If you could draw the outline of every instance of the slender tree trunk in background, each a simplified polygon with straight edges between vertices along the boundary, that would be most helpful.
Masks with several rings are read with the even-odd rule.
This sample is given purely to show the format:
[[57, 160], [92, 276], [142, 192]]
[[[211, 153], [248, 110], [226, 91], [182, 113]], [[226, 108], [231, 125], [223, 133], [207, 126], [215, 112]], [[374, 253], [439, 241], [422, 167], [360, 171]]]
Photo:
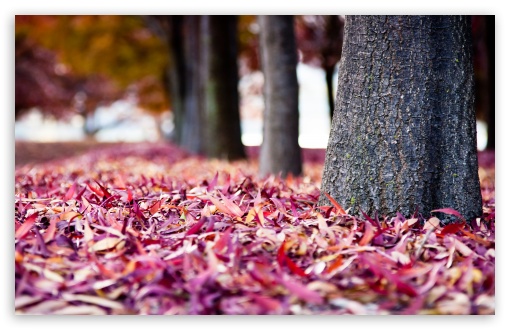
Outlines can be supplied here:
[[328, 101], [331, 119], [333, 118], [334, 108], [335, 97], [334, 96], [333, 82], [334, 72], [335, 67], [334, 66], [332, 67], [328, 67], [324, 68], [325, 72], [326, 79], [327, 85]]
[[261, 176], [280, 173], [284, 176], [290, 173], [294, 175], [300, 175], [302, 171], [301, 151], [298, 143], [299, 127], [298, 94], [298, 84], [296, 71], [297, 61], [297, 52], [294, 33], [293, 16], [259, 16], [260, 34], [261, 62], [264, 75], [264, 92], [265, 100], [263, 141], [260, 152], [260, 165], [259, 172]]
[[185, 64], [183, 42], [184, 37], [183, 34], [183, 17], [179, 15], [171, 15], [166, 17], [168, 23], [169, 62], [168, 70], [169, 90], [171, 106], [174, 122], [174, 130], [172, 135], [172, 139], [176, 144], [180, 145], [182, 141], [182, 134], [183, 120], [185, 109], [184, 105], [186, 81], [185, 70]]
[[328, 100], [331, 118], [333, 117], [334, 109], [334, 96], [333, 81], [334, 71], [337, 63], [340, 59], [342, 54], [344, 27], [344, 19], [337, 15], [327, 15], [325, 18], [325, 38], [327, 42], [321, 53], [323, 60], [323, 69], [325, 69], [328, 94]]
[[184, 89], [185, 89], [183, 102], [184, 106], [184, 113], [182, 119], [182, 129], [180, 141], [180, 146], [193, 153], [198, 154], [206, 154], [205, 139], [205, 116], [202, 103], [203, 97], [203, 80], [201, 75], [203, 71], [203, 55], [200, 43], [200, 31], [201, 16], [190, 15], [183, 18], [184, 36], [183, 44], [185, 64], [185, 82]]
[[[474, 104], [472, 50], [470, 20], [464, 16], [347, 16], [346, 21], [343, 54], [340, 64], [336, 104], [327, 151], [321, 190], [328, 193], [346, 208], [352, 208], [351, 214], [359, 215], [361, 210], [369, 214], [377, 213], [391, 216], [399, 212], [408, 217], [418, 212], [427, 218], [431, 210], [448, 207], [455, 209], [468, 219], [480, 216], [482, 212], [476, 146], [476, 126]], [[329, 200], [322, 194], [320, 204], [329, 204]]]
[[202, 40], [204, 60], [204, 108], [207, 125], [206, 140], [207, 156], [231, 160], [245, 158], [245, 153], [241, 138], [241, 132], [239, 106], [237, 52], [237, 16], [202, 16]]
[[489, 15], [485, 17], [486, 44], [487, 48], [488, 70], [488, 78], [489, 108], [487, 112], [487, 120], [488, 134], [487, 149], [495, 150], [495, 15]]

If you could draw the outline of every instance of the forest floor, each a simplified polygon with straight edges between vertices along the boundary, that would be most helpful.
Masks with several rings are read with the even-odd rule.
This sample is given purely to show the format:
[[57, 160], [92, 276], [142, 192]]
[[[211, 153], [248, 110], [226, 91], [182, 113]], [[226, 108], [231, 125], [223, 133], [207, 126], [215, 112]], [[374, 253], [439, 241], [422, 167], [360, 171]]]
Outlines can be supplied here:
[[[484, 215], [480, 218], [442, 227], [436, 217], [422, 220], [402, 217], [356, 218], [335, 202], [335, 207], [317, 207], [317, 202], [325, 150], [303, 150], [304, 176], [297, 178], [257, 177], [257, 148], [247, 148], [249, 159], [232, 163], [193, 156], [171, 145], [162, 143], [120, 144], [72, 143], [44, 144], [16, 142], [15, 195], [15, 306], [17, 314], [437, 314], [495, 314], [495, 189], [494, 152], [481, 152], [479, 156]], [[455, 210], [444, 208], [442, 212], [462, 217]]]

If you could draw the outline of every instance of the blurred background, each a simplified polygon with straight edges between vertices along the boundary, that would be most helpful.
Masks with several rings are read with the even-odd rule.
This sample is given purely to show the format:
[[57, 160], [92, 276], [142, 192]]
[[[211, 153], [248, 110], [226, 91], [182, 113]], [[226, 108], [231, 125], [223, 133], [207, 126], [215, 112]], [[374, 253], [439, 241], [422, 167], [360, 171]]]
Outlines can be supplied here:
[[[35, 16], [17, 15], [15, 19], [15, 125], [16, 155], [20, 147], [37, 142], [73, 142], [74, 146], [124, 142], [178, 141], [176, 135], [180, 100], [175, 91], [180, 78], [175, 76], [176, 71], [194, 69], [200, 71], [200, 62], [193, 60], [194, 52], [200, 52], [200, 48], [191, 48], [198, 34], [207, 35], [208, 30], [194, 31], [193, 25], [199, 17], [179, 16]], [[341, 55], [344, 18], [340, 16], [303, 15], [295, 17], [295, 32], [299, 62], [297, 69], [299, 87], [299, 144], [301, 148], [318, 149], [326, 148], [329, 134], [331, 109], [336, 87], [336, 73]], [[246, 146], [257, 146], [261, 144], [264, 103], [263, 92], [264, 77], [259, 64], [259, 27], [256, 16], [237, 16], [237, 42], [239, 107], [242, 143]], [[476, 106], [479, 150], [494, 149], [494, 16], [472, 16], [474, 63], [476, 83]], [[183, 80], [182, 86], [189, 83]]]

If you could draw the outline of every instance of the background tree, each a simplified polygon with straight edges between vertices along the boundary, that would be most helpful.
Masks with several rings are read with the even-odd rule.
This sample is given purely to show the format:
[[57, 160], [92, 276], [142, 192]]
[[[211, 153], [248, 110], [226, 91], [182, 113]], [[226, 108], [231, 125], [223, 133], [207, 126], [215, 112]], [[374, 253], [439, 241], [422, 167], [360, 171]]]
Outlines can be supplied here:
[[495, 151], [495, 15], [485, 15], [485, 29], [486, 33], [485, 38], [487, 47], [488, 55], [488, 87], [489, 103], [487, 120], [488, 130], [488, 141], [487, 148]]
[[487, 124], [487, 142], [486, 149], [495, 150], [495, 88], [494, 90], [495, 76], [494, 64], [495, 56], [495, 15], [472, 15], [472, 22], [474, 53], [475, 87], [476, 94], [475, 99], [477, 118]]
[[237, 30], [237, 16], [225, 16], [216, 15], [202, 17], [202, 44], [204, 48], [204, 78], [205, 83], [204, 100], [205, 115], [207, 124], [206, 136], [207, 156], [231, 160], [245, 158], [244, 146], [241, 141], [241, 132], [239, 106], [237, 52], [238, 37]]
[[238, 51], [237, 16], [184, 16], [172, 15], [170, 16], [144, 16], [146, 23], [155, 33], [168, 43], [169, 53], [169, 63], [166, 73], [167, 90], [169, 91], [171, 107], [174, 119], [174, 130], [171, 138], [175, 143], [192, 152], [216, 158], [223, 158], [231, 160], [245, 157], [244, 149], [241, 140], [238, 87], [238, 70], [237, 63]]
[[201, 44], [201, 17], [194, 15], [192, 16], [184, 16], [183, 21], [183, 30], [184, 36], [183, 40], [184, 64], [184, 73], [186, 77], [184, 88], [185, 89], [183, 102], [184, 104], [184, 113], [182, 114], [181, 135], [178, 139], [182, 148], [197, 154], [206, 154], [205, 137], [205, 128], [206, 120], [203, 105], [203, 69], [202, 64], [203, 48]]
[[296, 21], [296, 38], [298, 47], [302, 55], [301, 62], [320, 67], [325, 71], [325, 77], [327, 85], [328, 101], [331, 117], [333, 116], [334, 108], [334, 83], [333, 78], [336, 66], [341, 57], [342, 53], [344, 26], [344, 17], [337, 15], [308, 15], [304, 16], [297, 16]]
[[[478, 173], [474, 103], [472, 50], [470, 19], [465, 16], [347, 16], [345, 28], [345, 43], [340, 67], [336, 105], [326, 157], [321, 189], [346, 207], [351, 207], [354, 213], [364, 212], [391, 215], [399, 212], [406, 216], [419, 212], [427, 217], [431, 210], [446, 207], [454, 208], [469, 219], [482, 215]], [[320, 200], [321, 205], [329, 202], [324, 194]]]
[[296, 70], [297, 62], [297, 53], [294, 34], [293, 16], [259, 16], [260, 34], [261, 62], [264, 75], [264, 90], [265, 102], [263, 136], [263, 140], [260, 152], [260, 175], [273, 174], [286, 175], [290, 173], [294, 175], [300, 175], [302, 171], [301, 151], [298, 143], [299, 127], [298, 94], [298, 86]]

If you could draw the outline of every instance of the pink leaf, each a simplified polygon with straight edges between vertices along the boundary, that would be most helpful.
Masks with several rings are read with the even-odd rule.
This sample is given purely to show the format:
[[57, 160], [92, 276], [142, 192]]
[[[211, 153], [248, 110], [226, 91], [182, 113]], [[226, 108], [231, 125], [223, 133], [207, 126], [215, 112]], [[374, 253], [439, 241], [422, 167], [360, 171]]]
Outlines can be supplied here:
[[55, 217], [51, 217], [50, 219], [50, 223], [43, 235], [44, 241], [46, 243], [53, 239], [54, 239], [55, 234], [56, 230], [56, 226], [57, 218]]
[[70, 200], [73, 196], [75, 192], [77, 187], [77, 183], [75, 181], [71, 186], [66, 193], [63, 198], [64, 201], [66, 201]]
[[24, 237], [30, 230], [33, 226], [37, 218], [38, 214], [38, 212], [33, 213], [33, 214], [26, 218], [24, 223], [17, 229], [15, 233], [15, 237], [16, 239], [20, 239]]
[[206, 217], [201, 217], [199, 221], [192, 226], [186, 233], [186, 236], [192, 235], [198, 232], [205, 222], [206, 221]]
[[242, 212], [240, 208], [231, 201], [227, 199], [224, 195], [220, 193], [220, 195], [223, 199], [223, 203], [221, 202], [217, 199], [211, 196], [208, 196], [209, 199], [221, 212], [233, 215], [238, 217], [242, 217], [244, 213]]
[[309, 289], [305, 286], [289, 277], [288, 278], [280, 280], [280, 283], [284, 285], [291, 293], [295, 295], [301, 299], [306, 301], [310, 303], [321, 304], [323, 300], [322, 296], [317, 292]]

